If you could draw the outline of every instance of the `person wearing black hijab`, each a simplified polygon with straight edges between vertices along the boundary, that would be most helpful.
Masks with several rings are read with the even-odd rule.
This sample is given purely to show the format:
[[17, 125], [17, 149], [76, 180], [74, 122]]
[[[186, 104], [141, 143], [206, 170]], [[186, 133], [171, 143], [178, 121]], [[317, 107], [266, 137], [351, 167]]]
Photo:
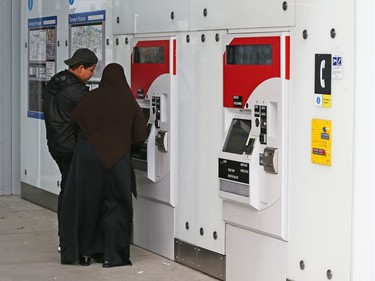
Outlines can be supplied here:
[[78, 262], [82, 265], [89, 265], [92, 256], [96, 261], [103, 262], [103, 267], [109, 267], [125, 265], [131, 265], [130, 256], [130, 246], [132, 231], [133, 210], [132, 203], [132, 179], [134, 175], [131, 163], [131, 149], [136, 146], [140, 148], [147, 136], [147, 127], [140, 107], [132, 94], [121, 65], [113, 63], [106, 66], [98, 88], [92, 91], [81, 99], [71, 113], [71, 117], [79, 126], [81, 130], [66, 184], [66, 188], [62, 202], [60, 243], [61, 247], [61, 264], [73, 264]]

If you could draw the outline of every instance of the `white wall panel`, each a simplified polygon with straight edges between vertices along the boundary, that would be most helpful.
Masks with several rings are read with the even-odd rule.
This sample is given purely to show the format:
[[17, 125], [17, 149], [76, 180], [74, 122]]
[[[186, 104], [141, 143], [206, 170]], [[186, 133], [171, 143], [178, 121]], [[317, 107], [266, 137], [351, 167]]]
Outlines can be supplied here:
[[117, 63], [121, 64], [123, 67], [125, 72], [126, 78], [130, 86], [131, 86], [131, 69], [130, 71], [131, 65], [131, 56], [132, 48], [130, 43], [133, 37], [132, 35], [123, 35], [119, 36], [116, 36], [114, 39], [115, 43], [113, 53], [114, 51], [114, 61]]
[[[63, 33], [59, 28], [64, 20], [64, 13], [59, 14], [64, 6], [61, 1], [48, 2], [34, 1], [31, 11], [29, 10], [27, 1], [22, 2], [21, 7], [21, 80], [25, 82], [21, 84], [20, 110], [21, 118], [21, 181], [30, 185], [42, 188], [53, 193], [58, 193], [59, 189], [57, 183], [61, 178], [56, 165], [49, 154], [47, 149], [44, 124], [44, 120], [31, 118], [27, 117], [28, 107], [28, 54], [29, 50], [28, 41], [28, 19], [50, 16], [57, 16], [57, 36]], [[56, 50], [57, 56], [61, 53], [58, 47]], [[65, 47], [65, 44], [60, 45]], [[57, 71], [59, 69], [57, 64]]]
[[113, 25], [114, 33], [115, 35], [126, 34], [130, 34], [134, 33], [135, 27], [136, 14], [135, 11], [135, 4], [136, 2], [132, 0], [113, 0]]
[[354, 143], [354, 169], [353, 218], [352, 267], [352, 273], [351, 280], [355, 281], [368, 280], [375, 280], [375, 242], [374, 238], [375, 234], [375, 194], [374, 190], [375, 182], [375, 167], [373, 159], [375, 158], [375, 152], [372, 148], [375, 142], [375, 114], [374, 110], [375, 106], [375, 99], [373, 94], [375, 91], [375, 71], [373, 66], [375, 62], [375, 57], [374, 53], [375, 45], [375, 6], [374, 1], [368, 0], [360, 0], [356, 2], [356, 21], [355, 70], [355, 99], [354, 103], [355, 107], [354, 134], [355, 138]]
[[[226, 276], [226, 280], [231, 281], [284, 281], [285, 277], [286, 243], [280, 240], [256, 233], [247, 231], [239, 227], [237, 227], [227, 224], [227, 253]], [[306, 279], [301, 279], [297, 281], [302, 281]]]
[[[343, 1], [303, 0], [297, 2], [296, 11], [296, 27], [291, 30], [291, 78], [292, 88], [291, 107], [290, 180], [290, 222], [288, 250], [288, 277], [292, 280], [323, 280], [327, 278], [327, 273], [331, 272], [334, 280], [350, 281], [352, 209], [353, 155], [353, 126], [354, 114], [353, 110], [354, 72], [354, 1]], [[332, 79], [332, 104], [330, 108], [315, 107], [314, 102], [314, 80], [315, 54], [341, 54], [343, 58], [343, 79]], [[328, 120], [332, 120], [332, 162], [331, 166], [318, 165], [311, 162], [311, 123], [313, 118]], [[330, 35], [333, 27], [336, 32], [336, 37], [332, 39]], [[306, 40], [302, 38], [303, 30], [307, 31], [308, 36]], [[305, 269], [299, 268], [302, 260], [305, 265]], [[331, 12], [339, 9], [338, 13]]]
[[283, 1], [276, 0], [258, 1], [239, 0], [233, 1], [219, 0], [208, 0], [204, 1], [198, 0], [189, 0], [189, 30], [196, 30], [219, 29], [259, 28], [260, 27], [269, 27], [292, 26], [295, 24], [295, 0], [285, 1], [287, 5], [285, 11], [283, 8]]
[[[196, 237], [198, 234], [196, 231], [196, 219], [197, 175], [197, 163], [198, 159], [197, 152], [197, 126], [198, 122], [197, 109], [197, 102], [198, 98], [197, 91], [197, 42], [198, 38], [196, 33], [182, 33], [177, 36], [177, 68], [179, 89], [178, 116], [179, 123], [178, 140], [178, 183], [176, 215], [176, 238], [196, 246]], [[189, 42], [187, 42], [186, 38], [189, 38]]]
[[179, 31], [186, 31], [188, 27], [188, 0], [137, 0], [135, 2], [134, 29], [134, 33], [162, 32]]
[[[224, 254], [225, 226], [222, 216], [222, 201], [218, 195], [219, 189], [218, 166], [218, 154], [221, 149], [223, 133], [223, 117], [222, 113], [223, 99], [223, 72], [222, 59], [223, 55], [222, 46], [222, 37], [226, 31], [208, 31], [203, 33], [199, 32], [198, 37], [198, 119], [197, 129], [198, 139], [197, 186], [196, 208], [197, 218], [196, 232], [198, 246], [223, 254]], [[201, 234], [201, 227], [205, 233]], [[215, 231], [217, 235], [216, 240], [214, 236]], [[204, 36], [205, 40], [201, 40]], [[216, 35], [218, 39], [216, 42]]]
[[21, 66], [20, 81], [24, 81], [21, 84], [20, 110], [21, 118], [21, 181], [34, 186], [39, 186], [39, 145], [40, 147], [38, 133], [40, 125], [40, 120], [36, 119], [27, 118], [28, 102], [28, 46], [28, 19], [33, 18], [37, 18], [42, 16], [42, 10], [41, 1], [35, 2], [31, 11], [28, 8], [28, 2], [24, 1], [21, 4]]

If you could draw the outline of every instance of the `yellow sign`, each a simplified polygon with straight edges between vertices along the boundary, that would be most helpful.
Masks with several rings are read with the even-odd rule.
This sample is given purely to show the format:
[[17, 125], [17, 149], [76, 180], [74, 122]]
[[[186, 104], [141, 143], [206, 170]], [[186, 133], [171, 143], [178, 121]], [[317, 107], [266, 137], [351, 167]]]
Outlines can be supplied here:
[[325, 94], [322, 95], [323, 99], [322, 106], [324, 108], [330, 108], [331, 106], [331, 95]]
[[311, 133], [312, 139], [311, 155], [311, 159], [312, 163], [329, 166], [331, 166], [331, 150], [332, 138], [331, 121], [329, 120], [312, 119], [312, 129]]

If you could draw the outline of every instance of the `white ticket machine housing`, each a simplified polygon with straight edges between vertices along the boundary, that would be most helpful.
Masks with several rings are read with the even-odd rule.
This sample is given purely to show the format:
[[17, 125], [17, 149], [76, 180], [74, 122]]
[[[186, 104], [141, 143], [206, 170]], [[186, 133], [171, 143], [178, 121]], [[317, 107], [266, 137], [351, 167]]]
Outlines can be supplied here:
[[[289, 79], [289, 35], [285, 33], [271, 34], [237, 35], [229, 35], [225, 37], [224, 42], [223, 70], [224, 74], [224, 116], [225, 132], [222, 149], [219, 155], [220, 196], [223, 200], [223, 218], [229, 224], [240, 226], [253, 231], [281, 239], [286, 241], [286, 228], [287, 156], [287, 128], [288, 113], [287, 102]], [[234, 215], [236, 209], [241, 208], [243, 216]]]
[[133, 161], [135, 168], [147, 172], [148, 179], [154, 182], [158, 182], [166, 176], [170, 170], [170, 153], [171, 109], [171, 92], [173, 88], [173, 78], [176, 74], [175, 55], [175, 39], [155, 40], [146, 40], [134, 39], [131, 67], [131, 86], [133, 94], [143, 110], [148, 125], [149, 135], [145, 145], [139, 154], [133, 156]]
[[[172, 37], [137, 37], [132, 39], [131, 74], [131, 86], [132, 92], [142, 109], [147, 121], [149, 134], [144, 146], [140, 153], [131, 155], [136, 174], [138, 199], [134, 201], [134, 244], [173, 260], [174, 253], [176, 190], [176, 174], [177, 170], [176, 159], [177, 111], [176, 52], [176, 39]], [[152, 232], [152, 239], [149, 238]]]

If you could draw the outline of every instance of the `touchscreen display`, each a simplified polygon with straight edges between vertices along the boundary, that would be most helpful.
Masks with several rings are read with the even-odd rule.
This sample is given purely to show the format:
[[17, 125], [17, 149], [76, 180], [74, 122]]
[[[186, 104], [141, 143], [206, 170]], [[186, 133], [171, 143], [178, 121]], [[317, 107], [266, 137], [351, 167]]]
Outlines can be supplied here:
[[241, 119], [233, 119], [223, 148], [223, 151], [226, 152], [237, 154], [244, 154], [242, 153], [246, 151], [246, 144], [251, 128], [251, 120]]

